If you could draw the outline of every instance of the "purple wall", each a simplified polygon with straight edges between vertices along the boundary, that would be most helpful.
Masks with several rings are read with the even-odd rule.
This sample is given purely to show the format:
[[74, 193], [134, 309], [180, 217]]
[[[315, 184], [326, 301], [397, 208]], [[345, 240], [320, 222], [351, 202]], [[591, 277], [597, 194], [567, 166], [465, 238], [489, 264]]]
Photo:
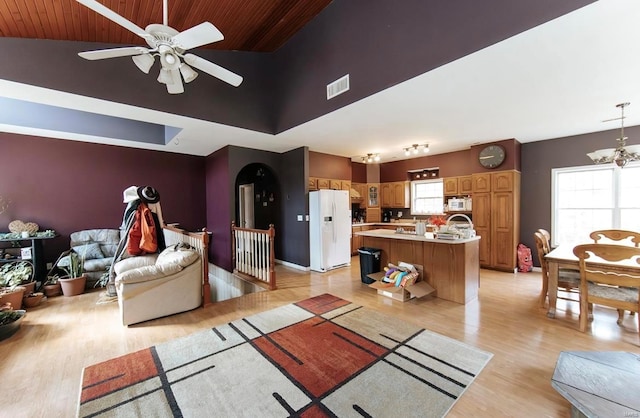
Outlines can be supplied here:
[[[522, 144], [521, 207], [520, 236], [523, 243], [535, 250], [535, 243], [532, 234], [541, 227], [553, 233], [551, 229], [551, 200], [552, 196], [551, 169], [556, 168], [594, 165], [585, 153], [594, 151], [598, 149], [615, 148], [616, 144], [615, 139], [619, 137], [621, 132], [617, 129], [555, 139]], [[640, 144], [640, 126], [625, 128], [625, 134], [630, 138], [628, 145]], [[538, 265], [537, 257], [534, 257], [534, 263]]]
[[[7, 38], [0, 37], [0, 61], [12, 64], [0, 66], [0, 78], [173, 113], [269, 133], [281, 132], [335, 110], [387, 88], [591, 3], [595, 0], [484, 0], [425, 1], [421, 0], [350, 0], [332, 2], [285, 45], [272, 54], [197, 49], [197, 54], [243, 76], [243, 84], [236, 89], [204, 73], [186, 87], [183, 95], [168, 95], [164, 86], [155, 80], [159, 66], [156, 62], [149, 75], [140, 72], [128, 57], [89, 61], [76, 56], [81, 51], [113, 47], [117, 45], [95, 43]], [[326, 100], [326, 85], [347, 73], [351, 74], [351, 90], [331, 100]]]
[[12, 201], [8, 211], [0, 215], [0, 231], [7, 231], [9, 221], [16, 220], [36, 222], [41, 230], [54, 228], [61, 236], [45, 243], [45, 258], [49, 261], [55, 261], [60, 252], [69, 248], [69, 233], [83, 229], [104, 228], [119, 228], [125, 207], [122, 201], [122, 191], [132, 185], [150, 185], [160, 191], [164, 222], [177, 222], [189, 229], [199, 229], [205, 226], [205, 193], [204, 158], [200, 157], [121, 147], [4, 133], [0, 133], [0, 154], [2, 161], [0, 168], [0, 193]]
[[[277, 95], [274, 95], [277, 121], [276, 131], [280, 132], [330, 112], [522, 32], [593, 2], [595, 0], [537, 0], [464, 0], [442, 1], [408, 0], [397, 1], [379, 0], [351, 0], [332, 2], [287, 43], [276, 52]], [[326, 85], [350, 73], [350, 90], [330, 100], [326, 100]]]
[[309, 266], [308, 222], [297, 222], [297, 214], [308, 214], [307, 177], [308, 150], [305, 146], [282, 154], [233, 146], [228, 146], [206, 157], [207, 208], [207, 226], [213, 233], [210, 255], [210, 261], [228, 271], [232, 271], [231, 221], [239, 222], [236, 218], [236, 177], [247, 165], [255, 163], [264, 164], [276, 175], [279, 186], [279, 192], [275, 197], [283, 200], [280, 203], [281, 211], [273, 222], [276, 230], [276, 258], [284, 261], [303, 266]]

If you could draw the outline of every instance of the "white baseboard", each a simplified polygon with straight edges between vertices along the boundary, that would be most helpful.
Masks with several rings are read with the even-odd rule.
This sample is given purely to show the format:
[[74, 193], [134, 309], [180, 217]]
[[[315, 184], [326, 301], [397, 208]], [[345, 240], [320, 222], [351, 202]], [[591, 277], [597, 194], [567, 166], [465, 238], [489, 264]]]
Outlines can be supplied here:
[[275, 262], [284, 266], [303, 271], [309, 271], [310, 269], [310, 267], [306, 267], [295, 264], [288, 262], [276, 259]]

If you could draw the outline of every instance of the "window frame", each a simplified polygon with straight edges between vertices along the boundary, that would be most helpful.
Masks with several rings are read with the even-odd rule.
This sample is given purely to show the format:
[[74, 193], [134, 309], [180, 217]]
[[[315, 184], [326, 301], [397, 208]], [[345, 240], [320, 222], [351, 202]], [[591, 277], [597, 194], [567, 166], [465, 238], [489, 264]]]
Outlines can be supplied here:
[[[560, 218], [559, 214], [562, 208], [558, 207], [559, 202], [558, 177], [562, 174], [578, 172], [586, 172], [609, 171], [612, 173], [611, 184], [612, 206], [607, 208], [601, 207], [590, 207], [584, 209], [606, 209], [612, 211], [610, 229], [621, 229], [622, 218], [621, 213], [623, 209], [637, 209], [634, 207], [621, 207], [620, 205], [622, 190], [621, 191], [622, 184], [621, 177], [623, 173], [622, 169], [612, 164], [602, 164], [600, 165], [592, 165], [568, 167], [554, 168], [551, 171], [551, 224], [552, 246], [556, 246], [560, 244], [556, 238], [560, 235], [558, 223]], [[640, 162], [626, 164], [625, 168], [640, 168]], [[585, 238], [588, 239], [588, 233]]]
[[[417, 216], [424, 216], [439, 215], [443, 214], [442, 209], [445, 200], [443, 178], [439, 178], [435, 179], [415, 180], [410, 181], [410, 189], [411, 193], [410, 206], [410, 214]], [[439, 197], [441, 198], [440, 211], [431, 213], [423, 212], [416, 212], [414, 208], [417, 194], [415, 189], [418, 185], [423, 184], [432, 184], [434, 183], [440, 183], [441, 185], [442, 194]]]

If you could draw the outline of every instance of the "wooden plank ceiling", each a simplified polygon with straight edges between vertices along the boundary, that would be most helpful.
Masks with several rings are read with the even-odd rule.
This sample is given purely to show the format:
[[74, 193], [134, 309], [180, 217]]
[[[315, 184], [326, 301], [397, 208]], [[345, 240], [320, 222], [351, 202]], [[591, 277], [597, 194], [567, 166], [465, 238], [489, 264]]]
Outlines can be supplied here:
[[[330, 0], [168, 0], [168, 25], [179, 31], [185, 30], [205, 21], [213, 23], [224, 35], [224, 40], [203, 47], [212, 49], [263, 52], [274, 52], [329, 4]], [[74, 0], [0, 0], [0, 36], [5, 37], [81, 41], [135, 45], [144, 45], [144, 41], [139, 37]], [[103, 5], [143, 28], [152, 23], [163, 23], [163, 0], [99, 0]]]

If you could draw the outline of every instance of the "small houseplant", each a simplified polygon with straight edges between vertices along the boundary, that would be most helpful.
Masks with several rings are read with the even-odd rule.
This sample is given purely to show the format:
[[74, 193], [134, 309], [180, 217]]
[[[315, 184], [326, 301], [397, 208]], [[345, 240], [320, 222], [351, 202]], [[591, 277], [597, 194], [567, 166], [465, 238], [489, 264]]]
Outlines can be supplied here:
[[9, 303], [5, 303], [0, 305], [0, 341], [11, 336], [17, 331], [26, 312], [23, 310], [13, 310]]
[[75, 296], [83, 293], [86, 285], [86, 277], [84, 274], [84, 260], [77, 252], [72, 249], [67, 251], [67, 254], [60, 258], [57, 264], [58, 267], [65, 271], [66, 276], [58, 279], [61, 285], [63, 295], [68, 296]]
[[28, 262], [24, 261], [7, 263], [0, 267], [0, 305], [9, 302], [14, 309], [20, 309], [22, 306], [22, 299], [27, 289], [20, 284], [30, 282], [33, 274], [33, 266]]

